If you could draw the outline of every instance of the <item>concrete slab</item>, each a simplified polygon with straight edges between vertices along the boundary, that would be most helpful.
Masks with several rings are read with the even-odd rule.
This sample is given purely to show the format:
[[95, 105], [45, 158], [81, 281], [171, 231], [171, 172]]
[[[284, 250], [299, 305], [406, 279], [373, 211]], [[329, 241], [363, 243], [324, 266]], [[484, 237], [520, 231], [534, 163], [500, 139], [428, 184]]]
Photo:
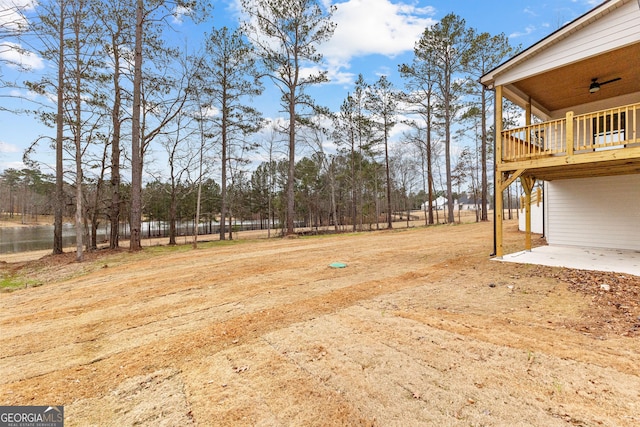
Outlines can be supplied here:
[[558, 246], [554, 245], [537, 247], [529, 251], [523, 251], [506, 255], [498, 261], [562, 267], [577, 269], [624, 273], [640, 276], [640, 251], [620, 250], [580, 247]]

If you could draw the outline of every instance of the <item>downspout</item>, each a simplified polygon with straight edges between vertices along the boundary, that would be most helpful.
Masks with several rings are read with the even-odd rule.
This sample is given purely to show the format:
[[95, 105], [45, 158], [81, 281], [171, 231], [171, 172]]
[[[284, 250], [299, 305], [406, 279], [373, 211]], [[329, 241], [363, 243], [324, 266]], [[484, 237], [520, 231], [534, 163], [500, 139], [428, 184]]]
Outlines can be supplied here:
[[546, 208], [547, 210], [546, 201], [546, 194], [547, 182], [545, 181], [542, 186], [542, 238], [546, 238]]
[[490, 255], [490, 257], [495, 257], [497, 254], [497, 231], [496, 208], [496, 198], [498, 186], [497, 187], [496, 170], [496, 160], [497, 162], [495, 145], [497, 140], [497, 121], [495, 111], [496, 99], [495, 86], [490, 89], [494, 94], [494, 120], [493, 137], [494, 145], [493, 154], [494, 184], [493, 205], [494, 209], [493, 222], [493, 251]]

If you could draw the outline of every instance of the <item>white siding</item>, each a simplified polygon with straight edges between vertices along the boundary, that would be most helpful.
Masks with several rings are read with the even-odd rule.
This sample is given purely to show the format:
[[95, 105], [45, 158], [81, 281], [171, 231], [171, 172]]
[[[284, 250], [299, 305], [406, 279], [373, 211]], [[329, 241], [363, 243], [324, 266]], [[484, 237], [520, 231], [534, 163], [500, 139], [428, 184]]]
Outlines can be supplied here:
[[543, 50], [531, 58], [496, 77], [495, 85], [503, 85], [535, 75], [600, 54], [631, 44], [640, 40], [640, 10], [636, 1], [631, 1], [599, 19], [589, 23], [589, 25], [570, 35], [565, 39]]
[[[543, 203], [537, 204], [531, 204], [531, 229], [532, 233], [540, 234], [544, 234], [543, 223]], [[526, 231], [526, 214], [524, 209], [519, 209], [519, 231]]]
[[546, 236], [549, 244], [636, 250], [640, 250], [640, 174], [618, 176], [561, 180], [547, 182], [545, 200], [546, 216]]

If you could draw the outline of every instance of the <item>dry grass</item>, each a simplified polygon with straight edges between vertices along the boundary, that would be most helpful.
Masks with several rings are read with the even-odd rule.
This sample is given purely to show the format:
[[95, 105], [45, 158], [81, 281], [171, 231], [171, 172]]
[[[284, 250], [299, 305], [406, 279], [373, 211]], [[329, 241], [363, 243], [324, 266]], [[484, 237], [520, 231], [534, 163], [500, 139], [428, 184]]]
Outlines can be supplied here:
[[[490, 261], [492, 223], [482, 223], [291, 239], [265, 239], [228, 244], [213, 242], [200, 249], [156, 248], [139, 254], [105, 253], [83, 264], [52, 258], [39, 263], [5, 264], [1, 269], [41, 277], [42, 286], [0, 294], [0, 365], [1, 404], [64, 404], [68, 425], [438, 425], [631, 426], [640, 423], [640, 345], [620, 309], [596, 312], [593, 295], [575, 290], [568, 277], [585, 285], [604, 275], [566, 276], [565, 270]], [[523, 238], [513, 221], [506, 228], [506, 251], [522, 247]], [[330, 262], [346, 262], [347, 268], [331, 269]], [[604, 315], [618, 320], [606, 323]], [[637, 284], [623, 282], [631, 290]]]

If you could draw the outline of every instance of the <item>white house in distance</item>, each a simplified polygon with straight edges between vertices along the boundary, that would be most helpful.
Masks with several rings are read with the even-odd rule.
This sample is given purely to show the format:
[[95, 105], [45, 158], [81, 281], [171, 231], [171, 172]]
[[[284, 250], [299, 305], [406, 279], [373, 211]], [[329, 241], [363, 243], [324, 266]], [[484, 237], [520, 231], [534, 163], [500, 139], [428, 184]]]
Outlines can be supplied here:
[[[496, 257], [502, 257], [502, 192], [519, 177], [525, 192], [526, 251], [531, 249], [531, 215], [529, 207], [532, 189], [537, 181], [544, 183], [544, 231], [549, 245], [565, 245], [640, 250], [640, 0], [608, 0], [558, 30], [484, 75], [481, 79], [484, 86], [495, 91], [496, 141], [495, 187], [496, 191]], [[502, 129], [502, 109], [504, 97], [526, 110], [526, 125], [515, 129]]]

